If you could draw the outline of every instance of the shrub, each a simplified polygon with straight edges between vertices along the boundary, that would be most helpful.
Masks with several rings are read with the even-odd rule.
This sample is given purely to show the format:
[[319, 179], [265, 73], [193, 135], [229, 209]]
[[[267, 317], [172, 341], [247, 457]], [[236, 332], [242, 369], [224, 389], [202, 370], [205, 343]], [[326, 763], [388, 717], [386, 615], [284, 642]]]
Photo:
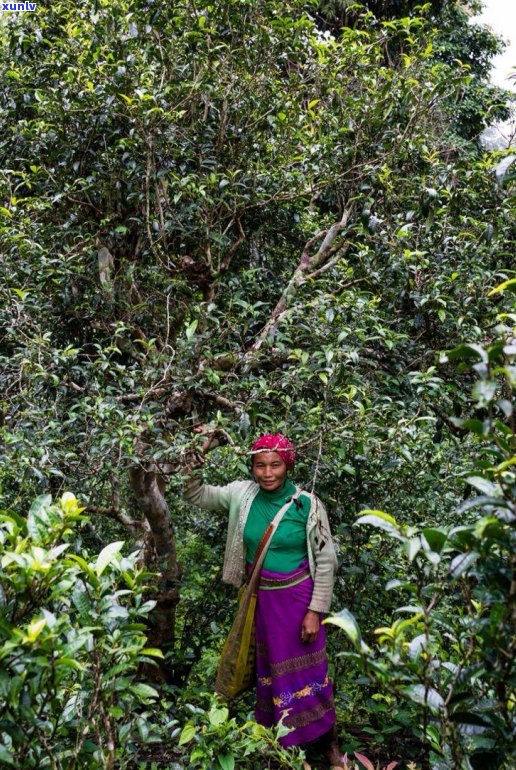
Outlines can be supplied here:
[[141, 622], [155, 604], [144, 597], [147, 574], [137, 566], [137, 553], [121, 557], [122, 542], [109, 543], [96, 557], [79, 550], [79, 530], [85, 519], [75, 497], [66, 492], [56, 504], [47, 496], [37, 497], [26, 518], [12, 511], [0, 514], [0, 598], [2, 609], [0, 626], [0, 764], [24, 769], [81, 770], [125, 767], [133, 736], [148, 733], [136, 706], [152, 703], [158, 694], [151, 686], [134, 680], [139, 664], [161, 655], [158, 649], [146, 649], [145, 625]]
[[262, 770], [269, 767], [285, 770], [304, 770], [304, 752], [298, 748], [283, 749], [276, 740], [289, 731], [281, 722], [275, 729], [269, 729], [252, 720], [242, 719], [230, 715], [228, 708], [212, 695], [206, 695], [206, 708], [189, 703], [184, 706], [191, 714], [182, 728], [177, 728], [174, 734], [178, 736], [179, 746], [187, 749], [188, 755], [185, 759], [185, 767], [203, 770], [233, 770], [238, 767], [244, 770]]
[[[354, 662], [383, 690], [407, 699], [420, 706], [421, 724], [415, 731], [430, 749], [430, 766], [436, 770], [495, 770], [512, 767], [516, 755], [515, 732], [516, 678], [514, 668], [516, 641], [514, 636], [516, 545], [516, 436], [514, 418], [514, 392], [516, 388], [514, 329], [500, 324], [498, 337], [491, 345], [465, 344], [443, 356], [443, 364], [455, 359], [466, 373], [472, 366], [478, 378], [473, 388], [474, 418], [452, 420], [471, 439], [477, 450], [476, 466], [467, 477], [468, 495], [458, 510], [462, 523], [458, 526], [426, 527], [418, 528], [399, 524], [393, 516], [378, 510], [362, 511], [357, 526], [372, 525], [398, 543], [400, 562], [406, 564], [400, 579], [392, 580], [386, 587], [409, 598], [398, 608], [392, 625], [375, 629], [377, 643], [368, 646], [352, 613], [347, 608], [327, 621], [343, 628], [356, 650], [342, 653]], [[491, 294], [516, 287], [515, 278], [494, 289]], [[516, 320], [515, 314], [500, 314], [499, 321]]]

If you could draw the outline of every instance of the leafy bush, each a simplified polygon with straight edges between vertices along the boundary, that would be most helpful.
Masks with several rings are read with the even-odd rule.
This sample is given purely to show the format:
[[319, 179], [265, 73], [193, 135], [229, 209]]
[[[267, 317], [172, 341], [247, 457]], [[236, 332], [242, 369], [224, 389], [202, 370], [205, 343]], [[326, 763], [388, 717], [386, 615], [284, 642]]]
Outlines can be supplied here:
[[[478, 376], [473, 388], [474, 418], [453, 420], [475, 442], [477, 458], [476, 467], [466, 478], [470, 490], [479, 493], [466, 498], [457, 511], [463, 521], [460, 525], [418, 528], [399, 524], [394, 517], [380, 510], [362, 511], [356, 525], [372, 525], [398, 543], [399, 557], [405, 565], [400, 577], [386, 586], [409, 597], [396, 611], [397, 618], [391, 625], [375, 629], [378, 640], [373, 647], [367, 644], [353, 615], [347, 608], [327, 621], [344, 629], [356, 651], [340, 653], [360, 666], [370, 679], [392, 694], [407, 698], [420, 707], [421, 723], [416, 732], [430, 748], [431, 766], [437, 770], [463, 770], [511, 767], [516, 755], [515, 729], [516, 681], [514, 667], [516, 640], [514, 635], [516, 544], [516, 436], [514, 426], [514, 392], [516, 385], [514, 330], [504, 324], [516, 321], [514, 313], [500, 313], [497, 339], [486, 347], [476, 344], [462, 345], [442, 357], [443, 365], [455, 359], [465, 373], [472, 366]], [[493, 290], [492, 294], [516, 287], [514, 278]]]
[[295, 770], [303, 770], [304, 753], [300, 748], [283, 749], [276, 740], [289, 731], [280, 723], [277, 728], [269, 729], [249, 719], [239, 719], [235, 716], [230, 717], [229, 709], [213, 695], [206, 695], [207, 708], [188, 703], [185, 707], [190, 713], [189, 719], [182, 728], [177, 728], [174, 734], [178, 736], [179, 746], [188, 747], [189, 752], [184, 766], [206, 770], [233, 770], [238, 767], [247, 770], [262, 770], [267, 767]]
[[78, 530], [85, 518], [75, 496], [66, 492], [57, 503], [52, 503], [50, 496], [37, 497], [26, 519], [13, 511], [0, 514], [0, 540], [2, 551], [0, 566], [0, 600], [2, 607], [0, 632], [0, 763], [17, 768], [48, 768], [63, 770], [126, 767], [134, 736], [147, 737], [149, 730], [137, 707], [152, 703], [158, 694], [151, 686], [134, 680], [139, 664], [161, 655], [158, 649], [146, 649], [145, 625], [141, 622], [153, 607], [155, 602], [145, 600], [147, 574], [136, 565], [137, 553], [121, 557], [122, 542], [109, 543], [95, 558], [78, 549]]

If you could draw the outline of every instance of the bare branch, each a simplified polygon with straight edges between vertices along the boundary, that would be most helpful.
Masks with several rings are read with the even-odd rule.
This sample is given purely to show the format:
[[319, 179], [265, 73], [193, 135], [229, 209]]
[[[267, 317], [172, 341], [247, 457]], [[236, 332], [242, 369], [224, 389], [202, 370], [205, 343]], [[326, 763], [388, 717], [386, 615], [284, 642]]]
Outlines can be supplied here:
[[[199, 372], [207, 366], [218, 371], [230, 371], [235, 369], [241, 365], [245, 365], [248, 370], [259, 369], [267, 365], [279, 366], [289, 360], [290, 355], [290, 351], [275, 349], [268, 350], [266, 357], [251, 349], [244, 354], [232, 353], [222, 354], [211, 359], [200, 361]], [[278, 316], [278, 322], [281, 320]]]
[[347, 289], [351, 287], [360, 283], [366, 282], [368, 279], [364, 277], [362, 278], [358, 278], [344, 283], [338, 286], [332, 293], [333, 296], [337, 296]]
[[240, 414], [243, 409], [243, 405], [230, 400], [225, 397], [218, 394], [198, 389], [193, 394], [212, 401], [219, 406], [223, 408]]
[[231, 246], [228, 250], [219, 268], [219, 273], [227, 271], [230, 265], [232, 257], [237, 250], [240, 246], [245, 240], [245, 233], [242, 226], [240, 219], [237, 219], [237, 224], [239, 232], [239, 237]]
[[344, 245], [346, 246], [340, 248], [334, 249], [334, 255], [324, 264], [313, 272], [306, 276], [302, 282], [305, 283], [310, 280], [313, 280], [318, 277], [325, 272], [331, 269], [347, 252], [349, 248], [349, 244]]
[[86, 504], [88, 505], [85, 506], [87, 511], [108, 516], [118, 521], [130, 530], [134, 534], [141, 532], [144, 522], [131, 519], [128, 515], [117, 509], [116, 506], [99, 506]]
[[[305, 282], [310, 274], [316, 274], [334, 254], [337, 249], [339, 250], [344, 247], [334, 247], [335, 240], [341, 231], [347, 226], [351, 213], [351, 209], [346, 207], [340, 220], [332, 225], [327, 231], [318, 233], [307, 241], [303, 249], [299, 263], [272, 312], [270, 317], [246, 355], [260, 350], [267, 338], [271, 336], [277, 328], [280, 321], [300, 286]], [[323, 235], [323, 241], [314, 255], [310, 257], [309, 248]]]

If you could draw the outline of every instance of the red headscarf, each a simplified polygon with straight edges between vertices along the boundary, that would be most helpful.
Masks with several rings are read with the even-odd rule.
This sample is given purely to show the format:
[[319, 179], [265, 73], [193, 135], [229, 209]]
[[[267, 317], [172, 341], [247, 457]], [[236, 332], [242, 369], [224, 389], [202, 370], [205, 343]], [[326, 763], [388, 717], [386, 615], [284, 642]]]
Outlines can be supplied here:
[[256, 440], [252, 446], [252, 452], [259, 450], [275, 452], [279, 455], [286, 465], [289, 470], [294, 467], [296, 459], [296, 452], [293, 445], [289, 439], [281, 433], [276, 434], [264, 434]]

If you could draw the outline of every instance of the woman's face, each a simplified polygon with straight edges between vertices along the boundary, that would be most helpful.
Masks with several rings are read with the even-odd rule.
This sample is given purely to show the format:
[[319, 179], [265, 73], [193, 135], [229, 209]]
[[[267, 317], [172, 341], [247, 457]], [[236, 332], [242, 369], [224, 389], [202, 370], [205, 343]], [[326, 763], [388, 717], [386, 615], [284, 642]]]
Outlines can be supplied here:
[[253, 460], [252, 471], [257, 482], [261, 488], [267, 491], [276, 491], [281, 489], [285, 482], [287, 474], [287, 466], [280, 456], [275, 452], [260, 452], [253, 456]]

